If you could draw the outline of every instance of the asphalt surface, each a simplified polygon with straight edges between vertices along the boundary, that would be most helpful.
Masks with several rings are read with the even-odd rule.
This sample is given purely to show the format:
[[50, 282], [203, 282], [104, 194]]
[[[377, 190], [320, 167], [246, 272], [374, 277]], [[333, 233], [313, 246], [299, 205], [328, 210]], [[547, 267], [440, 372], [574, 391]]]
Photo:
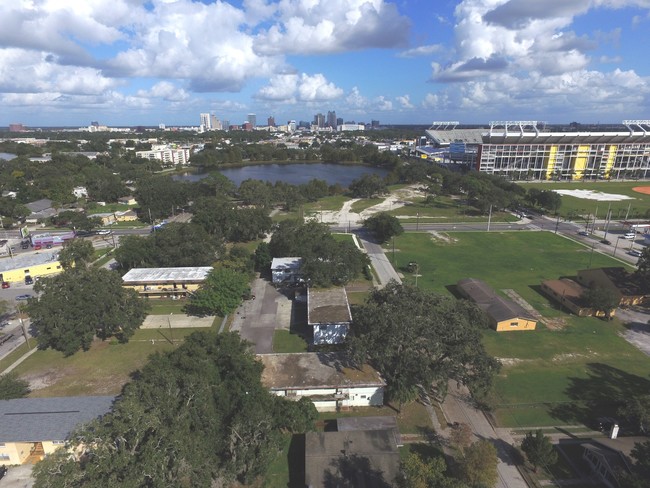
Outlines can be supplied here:
[[275, 288], [266, 279], [256, 278], [250, 290], [255, 298], [247, 301], [234, 313], [231, 330], [239, 332], [242, 338], [253, 343], [256, 354], [268, 354], [273, 352], [273, 335], [276, 328], [284, 328], [289, 329], [291, 317], [292, 301]]
[[367, 253], [376, 272], [379, 282], [379, 288], [383, 288], [390, 280], [394, 280], [400, 283], [402, 282], [398, 274], [393, 267], [380, 244], [374, 242], [364, 233], [360, 232], [358, 235], [360, 241]]

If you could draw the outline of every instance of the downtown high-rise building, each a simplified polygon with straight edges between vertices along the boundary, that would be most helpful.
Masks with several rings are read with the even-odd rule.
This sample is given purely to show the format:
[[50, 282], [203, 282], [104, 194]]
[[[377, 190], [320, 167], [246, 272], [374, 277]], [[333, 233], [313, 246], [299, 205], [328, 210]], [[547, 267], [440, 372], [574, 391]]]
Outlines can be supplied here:
[[249, 123], [250, 123], [253, 129], [257, 126], [256, 119], [256, 114], [252, 113], [249, 113], [247, 117], [248, 124]]
[[319, 128], [325, 127], [325, 116], [321, 113], [317, 113], [314, 117], [313, 125]]
[[207, 113], [201, 113], [200, 116], [200, 126], [201, 126], [203, 130], [211, 130], [212, 126], [211, 125], [211, 114]]
[[270, 127], [275, 127], [276, 125], [274, 116], [269, 116], [267, 120], [267, 126]]
[[337, 123], [336, 111], [328, 111], [326, 125], [329, 127], [336, 129]]

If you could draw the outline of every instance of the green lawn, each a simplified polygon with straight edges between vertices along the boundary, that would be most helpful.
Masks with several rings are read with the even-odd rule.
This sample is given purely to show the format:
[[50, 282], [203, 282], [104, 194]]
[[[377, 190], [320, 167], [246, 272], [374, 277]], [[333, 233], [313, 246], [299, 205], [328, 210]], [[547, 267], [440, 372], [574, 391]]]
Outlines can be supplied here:
[[335, 211], [340, 210], [342, 206], [346, 201], [350, 200], [350, 197], [342, 195], [335, 195], [322, 198], [315, 202], [306, 203], [303, 206], [305, 213], [311, 212], [328, 211]]
[[289, 333], [291, 332], [287, 330], [278, 329], [274, 331], [273, 340], [273, 353], [292, 353], [307, 352], [307, 343], [300, 335]]
[[[650, 216], [650, 196], [633, 191], [632, 188], [639, 186], [650, 186], [649, 182], [638, 181], [636, 182], [585, 182], [575, 183], [569, 182], [547, 183], [519, 183], [525, 188], [537, 188], [545, 190], [553, 189], [588, 190], [606, 193], [630, 196], [632, 200], [611, 201], [612, 219], [622, 220], [630, 209], [629, 218], [642, 218]], [[584, 199], [563, 195], [560, 213], [565, 218], [570, 215], [577, 214], [585, 216], [590, 214], [593, 216], [598, 210], [598, 219], [605, 219], [610, 202]]]
[[151, 307], [148, 314], [155, 315], [183, 314], [184, 313], [182, 309], [187, 302], [187, 300], [154, 299], [147, 300]]
[[378, 204], [385, 200], [382, 198], [370, 198], [366, 199], [361, 199], [353, 203], [351, 207], [352, 212], [359, 213], [368, 208]]
[[[415, 198], [407, 205], [388, 211], [391, 215], [402, 217], [407, 216], [413, 219], [400, 220], [406, 222], [414, 222], [419, 219], [420, 222], [453, 222], [484, 221], [488, 221], [488, 215], [479, 213], [472, 207], [465, 206], [461, 200], [445, 196], [439, 196], [433, 204], [425, 204], [425, 198], [421, 197]], [[493, 212], [492, 217], [492, 222], [512, 222], [518, 220], [516, 217], [509, 213], [499, 212]]]
[[337, 418], [352, 417], [375, 416], [396, 416], [399, 430], [401, 434], [417, 434], [421, 435], [430, 433], [432, 428], [431, 420], [425, 407], [419, 401], [415, 401], [403, 406], [402, 411], [398, 414], [396, 410], [390, 406], [386, 405], [382, 407], [353, 407], [352, 409], [339, 412], [323, 412], [319, 414], [319, 421], [324, 422], [332, 421]]
[[[30, 396], [37, 397], [71, 396], [84, 395], [116, 395], [130, 378], [130, 374], [142, 367], [147, 363], [150, 354], [169, 350], [173, 347], [170, 341], [170, 331], [146, 330], [138, 330], [127, 344], [120, 344], [113, 341], [95, 341], [88, 352], [80, 351], [67, 358], [61, 353], [50, 349], [38, 351], [29, 357], [14, 370], [20, 377], [30, 381], [33, 390]], [[171, 333], [175, 344], [197, 329], [174, 329]]]
[[333, 233], [332, 235], [335, 240], [339, 242], [350, 242], [356, 245], [352, 234], [340, 233]]
[[[576, 425], [588, 423], [596, 416], [615, 413], [616, 402], [636, 391], [650, 391], [650, 359], [619, 336], [624, 328], [616, 321], [606, 322], [599, 319], [570, 316], [559, 310], [537, 288], [541, 280], [575, 275], [577, 270], [588, 267], [591, 250], [568, 239], [546, 232], [512, 232], [508, 233], [450, 233], [443, 236], [445, 240], [435, 239], [428, 233], [405, 234], [395, 239], [397, 264], [403, 268], [411, 261], [419, 262], [418, 286], [448, 295], [459, 278], [473, 277], [484, 280], [496, 290], [512, 288], [544, 316], [565, 322], [563, 329], [551, 330], [540, 324], [535, 332], [497, 333], [488, 329], [484, 334], [484, 344], [489, 353], [501, 359], [504, 365], [501, 374], [497, 377], [490, 401], [495, 407], [494, 415], [500, 425], [514, 427], [557, 425]], [[609, 257], [595, 252], [592, 259], [593, 267], [622, 265]], [[403, 269], [406, 282], [414, 282], [414, 276]]]

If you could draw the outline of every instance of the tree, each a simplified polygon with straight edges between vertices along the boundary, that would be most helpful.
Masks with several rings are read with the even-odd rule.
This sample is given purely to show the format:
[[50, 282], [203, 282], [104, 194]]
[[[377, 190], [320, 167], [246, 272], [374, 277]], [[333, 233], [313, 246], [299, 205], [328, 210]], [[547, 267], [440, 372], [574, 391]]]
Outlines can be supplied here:
[[463, 451], [472, 444], [472, 433], [471, 429], [469, 425], [465, 423], [459, 423], [458, 425], [454, 425], [450, 435], [450, 442], [455, 448], [461, 452], [465, 452]]
[[373, 291], [364, 305], [352, 308], [354, 324], [347, 341], [350, 354], [359, 365], [368, 361], [379, 370], [387, 383], [387, 395], [401, 405], [416, 397], [419, 385], [436, 387], [444, 393], [449, 380], [454, 380], [468, 386], [476, 397], [488, 391], [493, 376], [499, 369], [499, 362], [488, 355], [481, 344], [481, 324], [486, 327], [484, 315], [476, 306], [468, 302], [422, 290], [411, 286], [390, 282], [384, 289]]
[[629, 397], [624, 400], [623, 406], [618, 409], [618, 413], [636, 425], [640, 432], [646, 433], [650, 425], [650, 395], [639, 395], [637, 396]]
[[335, 240], [326, 224], [310, 221], [304, 224], [297, 220], [287, 220], [280, 222], [269, 243], [271, 255], [277, 257], [299, 256], [303, 258], [303, 262], [301, 271], [305, 280], [312, 285], [321, 286], [342, 285], [353, 279], [363, 272], [369, 262], [366, 255], [356, 248], [352, 242], [346, 241], [339, 242]]
[[15, 373], [12, 372], [0, 375], [0, 400], [5, 400], [26, 397], [30, 392], [29, 383], [26, 381], [19, 378]]
[[175, 208], [182, 207], [187, 204], [189, 195], [187, 183], [175, 181], [170, 176], [155, 176], [141, 178], [137, 183], [136, 189], [134, 195], [139, 203], [142, 219], [152, 224], [154, 220], [165, 218], [173, 213]]
[[404, 230], [401, 224], [397, 218], [385, 212], [380, 212], [370, 217], [364, 221], [363, 226], [368, 230], [373, 233], [378, 240], [382, 243], [386, 242], [395, 236], [402, 234]]
[[543, 434], [542, 429], [537, 429], [534, 434], [532, 431], [528, 432], [522, 442], [521, 447], [522, 450], [526, 455], [529, 461], [533, 466], [534, 471], [537, 472], [539, 466], [546, 466], [554, 464], [557, 460], [557, 454], [549, 438]]
[[386, 183], [378, 175], [366, 173], [359, 178], [355, 180], [349, 185], [349, 189], [354, 198], [371, 198], [386, 193], [387, 191]]
[[67, 357], [80, 349], [88, 350], [95, 336], [103, 340], [114, 336], [121, 342], [127, 342], [146, 317], [147, 304], [138, 298], [136, 291], [122, 288], [122, 280], [118, 274], [103, 268], [72, 268], [58, 275], [36, 283], [33, 289], [41, 295], [29, 301], [27, 308], [32, 324], [36, 329], [38, 346], [42, 349], [50, 348], [63, 352]]
[[638, 260], [637, 265], [638, 267], [634, 274], [636, 280], [639, 285], [644, 293], [650, 293], [650, 246], [646, 246], [643, 250], [641, 255]]
[[167, 353], [154, 355], [133, 380], [124, 387], [111, 412], [72, 433], [67, 445], [71, 450], [58, 450], [37, 465], [34, 471], [35, 488], [61, 488], [65, 486], [140, 487], [177, 487], [182, 488], [219, 486], [248, 485], [259, 475], [265, 473], [270, 462], [281, 448], [282, 432], [302, 432], [313, 427], [317, 412], [311, 402], [294, 402], [272, 395], [261, 382], [262, 365], [250, 350], [250, 345], [233, 332], [220, 333], [193, 333], [182, 345]]
[[209, 273], [204, 282], [199, 289], [190, 296], [190, 301], [185, 307], [188, 313], [199, 316], [216, 315], [223, 316], [232, 312], [239, 306], [244, 296], [250, 292], [249, 283], [249, 278], [247, 275], [228, 268], [221, 267], [215, 269]]
[[490, 487], [495, 485], [498, 478], [497, 465], [498, 462], [496, 449], [490, 441], [483, 440], [474, 443], [465, 450], [464, 457], [460, 459], [460, 467], [462, 479], [472, 486], [481, 486]]
[[72, 239], [65, 242], [64, 241], [63, 248], [59, 253], [59, 261], [64, 269], [69, 269], [74, 266], [80, 267], [85, 266], [92, 261], [94, 250], [92, 243], [89, 241], [81, 239]]
[[466, 486], [445, 475], [447, 467], [443, 457], [437, 456], [426, 459], [421, 455], [416, 452], [411, 452], [400, 464], [400, 473], [397, 484], [399, 488], [461, 488]]
[[255, 270], [261, 273], [268, 272], [272, 262], [272, 257], [269, 244], [266, 242], [260, 242], [257, 247], [255, 251]]
[[613, 291], [603, 287], [595, 286], [588, 289], [583, 296], [585, 303], [596, 311], [600, 311], [604, 312], [606, 318], [610, 321], [612, 312], [617, 308], [620, 302], [620, 296]]

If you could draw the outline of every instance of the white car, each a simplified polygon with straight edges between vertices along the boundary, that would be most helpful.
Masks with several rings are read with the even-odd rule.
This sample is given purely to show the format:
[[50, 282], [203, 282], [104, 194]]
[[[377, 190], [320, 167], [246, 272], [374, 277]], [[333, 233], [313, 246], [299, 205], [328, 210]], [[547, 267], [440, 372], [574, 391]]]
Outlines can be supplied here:
[[642, 252], [636, 249], [633, 249], [629, 251], [628, 254], [635, 257], [640, 257], [642, 256]]
[[99, 229], [95, 231], [96, 235], [110, 235], [112, 231], [109, 229]]
[[633, 239], [635, 239], [636, 235], [634, 232], [626, 232], [622, 237], [622, 238], [630, 240]]

